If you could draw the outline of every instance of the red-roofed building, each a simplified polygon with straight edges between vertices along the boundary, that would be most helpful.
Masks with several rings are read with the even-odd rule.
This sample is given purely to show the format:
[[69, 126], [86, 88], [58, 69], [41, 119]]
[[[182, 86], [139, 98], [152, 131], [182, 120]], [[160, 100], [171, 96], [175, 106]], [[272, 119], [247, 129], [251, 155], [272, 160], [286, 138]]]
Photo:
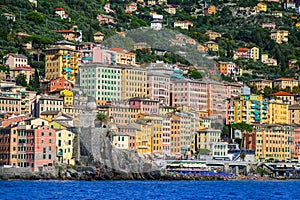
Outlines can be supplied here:
[[73, 84], [69, 81], [67, 80], [63, 77], [58, 77], [58, 78], [51, 80], [47, 85], [45, 93], [47, 94], [57, 92], [55, 91], [60, 92], [62, 90], [67, 89], [65, 90], [69, 90], [71, 91], [73, 87]]
[[126, 7], [125, 12], [129, 14], [131, 14], [137, 10], [137, 3], [129, 3], [131, 4], [126, 4]]
[[295, 104], [294, 103], [294, 99], [295, 95], [293, 94], [287, 93], [289, 92], [280, 91], [279, 92], [273, 93], [269, 95], [270, 97], [278, 99], [281, 99], [283, 102], [284, 103], [291, 105]]
[[26, 76], [26, 80], [28, 84], [31, 79], [32, 79], [34, 75], [35, 69], [27, 65], [28, 66], [20, 66], [10, 69], [10, 76], [13, 80], [14, 79], [20, 74], [24, 74]]
[[114, 24], [115, 22], [114, 23], [114, 18], [108, 15], [100, 14], [97, 16], [97, 20], [99, 21], [100, 25], [105, 24]]
[[294, 89], [292, 88], [299, 85], [299, 84], [297, 80], [293, 78], [279, 78], [275, 80], [274, 81], [274, 87], [278, 86], [280, 89], [284, 89], [288, 87], [291, 89]]
[[61, 19], [69, 19], [67, 20], [71, 21], [71, 19], [68, 14], [67, 15], [64, 9], [65, 8], [56, 8], [55, 10], [55, 14], [59, 16], [60, 16]]
[[112, 56], [112, 60], [115, 60], [116, 64], [133, 65], [137, 64], [136, 63], [136, 58], [134, 53], [130, 52], [120, 48], [110, 48], [109, 50], [113, 52]]

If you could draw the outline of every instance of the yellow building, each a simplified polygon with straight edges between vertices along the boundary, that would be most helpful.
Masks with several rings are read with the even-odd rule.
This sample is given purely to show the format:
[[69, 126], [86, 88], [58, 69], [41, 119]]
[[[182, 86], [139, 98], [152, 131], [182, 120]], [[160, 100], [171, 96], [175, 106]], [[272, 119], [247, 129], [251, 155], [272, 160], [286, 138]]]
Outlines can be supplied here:
[[299, 28], [300, 26], [300, 22], [298, 22], [294, 25]]
[[217, 43], [212, 41], [209, 41], [204, 43], [208, 48], [210, 51], [217, 52], [219, 47]]
[[73, 155], [73, 151], [75, 134], [73, 132], [66, 130], [58, 130], [56, 133], [56, 145], [57, 151], [56, 149], [57, 154], [56, 154], [58, 159], [58, 163], [63, 164], [74, 165], [75, 163], [75, 161]]
[[254, 47], [250, 49], [250, 56], [254, 61], [259, 60], [259, 54], [260, 56], [259, 52], [259, 48], [255, 47]]
[[267, 4], [264, 2], [260, 2], [253, 8], [256, 10], [262, 12], [260, 11], [266, 12], [267, 10]]
[[46, 48], [45, 69], [45, 78], [50, 80], [54, 79], [58, 77], [63, 77], [67, 80], [71, 81], [74, 85], [75, 83], [76, 77], [78, 73], [78, 64], [79, 52], [68, 46], [60, 46], [58, 45], [51, 48], [47, 49]]
[[254, 80], [250, 80], [249, 83], [251, 85], [255, 85], [257, 88], [257, 90], [263, 91], [266, 86], [267, 88], [267, 86], [271, 88], [272, 88], [272, 82], [271, 80], [261, 79], [252, 79]]
[[290, 160], [293, 158], [294, 146], [294, 131], [292, 127], [288, 125], [258, 125], [253, 127], [253, 131], [256, 136], [256, 147], [255, 156], [257, 161], [266, 161], [270, 159], [282, 161]]
[[120, 48], [110, 48], [110, 52], [111, 51], [113, 52], [112, 59], [114, 59], [116, 63], [116, 64], [131, 65], [136, 65], [136, 57], [134, 53], [130, 52]]
[[25, 75], [26, 79], [26, 81], [29, 85], [30, 80], [33, 80], [35, 71], [35, 69], [29, 66], [18, 66], [20, 67], [11, 68], [10, 71], [10, 77], [13, 79], [17, 79], [15, 78], [21, 74]]
[[279, 78], [275, 80], [274, 81], [274, 87], [278, 86], [280, 89], [284, 89], [288, 87], [292, 90], [294, 86], [298, 86], [298, 81], [296, 79], [292, 78]]
[[72, 106], [73, 104], [73, 92], [68, 90], [63, 90], [61, 91], [60, 92], [60, 96], [62, 96], [64, 101], [64, 105], [67, 106]]
[[151, 139], [152, 134], [152, 130], [153, 128], [151, 123], [144, 120], [139, 120], [135, 123], [133, 123], [133, 125], [136, 129], [136, 149], [139, 154], [151, 154], [152, 152], [152, 137]]
[[172, 6], [168, 6], [165, 8], [163, 9], [168, 13], [172, 15], [175, 15], [176, 13], [176, 8]]
[[205, 36], [206, 34], [208, 36], [210, 40], [215, 40], [217, 38], [222, 36], [220, 33], [209, 30], [205, 32]]
[[161, 153], [162, 151], [162, 133], [163, 117], [159, 115], [142, 115], [143, 114], [139, 115], [139, 117], [140, 119], [145, 120], [151, 123], [152, 124], [152, 128], [151, 141], [152, 142], [151, 149], [151, 153]]
[[200, 150], [201, 149], [206, 149], [211, 151], [212, 153], [212, 149], [213, 145], [219, 142], [220, 142], [221, 138], [221, 130], [215, 129], [214, 129], [208, 128], [210, 129], [205, 129], [197, 131], [197, 134], [194, 135], [195, 145], [196, 143], [195, 150], [196, 152]]
[[135, 97], [145, 97], [147, 94], [147, 72], [145, 69], [138, 67], [124, 67], [123, 69], [122, 67], [121, 90], [121, 99], [123, 100]]
[[267, 123], [268, 102], [263, 100], [263, 96], [261, 95], [243, 95], [238, 97], [232, 98], [227, 101], [229, 101], [230, 109], [226, 112], [228, 112], [227, 115], [230, 122], [228, 123], [237, 123], [244, 122], [249, 124], [256, 123]]
[[270, 35], [271, 39], [275, 40], [276, 43], [280, 44], [284, 42], [288, 42], [288, 36], [289, 32], [286, 30], [272, 30]]
[[49, 123], [49, 127], [52, 127], [50, 128], [58, 130], [61, 129], [66, 129], [67, 127], [68, 126], [64, 126], [61, 122], [56, 121], [52, 121], [50, 122]]
[[281, 100], [274, 101], [276, 100], [272, 100], [269, 102], [268, 109], [268, 123], [271, 124], [289, 124], [290, 119], [289, 121], [288, 105], [284, 103], [283, 104]]
[[40, 117], [40, 118], [48, 121], [51, 122], [53, 118], [54, 118], [59, 115], [60, 111], [52, 111], [48, 110], [50, 111], [45, 111], [41, 112]]

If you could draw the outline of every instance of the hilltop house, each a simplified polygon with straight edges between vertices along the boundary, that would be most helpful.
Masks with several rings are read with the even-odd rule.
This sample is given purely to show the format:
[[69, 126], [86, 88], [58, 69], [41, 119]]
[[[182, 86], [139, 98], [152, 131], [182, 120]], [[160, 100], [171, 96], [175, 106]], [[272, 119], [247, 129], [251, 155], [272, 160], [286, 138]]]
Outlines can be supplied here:
[[291, 89], [293, 89], [294, 86], [298, 86], [298, 81], [296, 79], [292, 78], [279, 78], [275, 80], [274, 81], [274, 87], [278, 86], [280, 89], [284, 89], [288, 87]]
[[193, 27], [193, 23], [192, 22], [188, 20], [183, 20], [185, 21], [175, 21], [174, 24], [174, 28], [178, 27], [182, 29], [189, 29], [189, 27]]
[[55, 10], [55, 14], [59, 16], [60, 16], [61, 19], [69, 19], [67, 20], [71, 21], [71, 19], [68, 14], [67, 15], [64, 9], [65, 8], [56, 8]]
[[126, 7], [125, 12], [129, 14], [131, 14], [137, 10], [137, 3], [129, 3], [131, 4], [126, 4]]
[[100, 14], [97, 16], [97, 20], [99, 21], [100, 25], [105, 24], [113, 24], [115, 23], [114, 18], [108, 15]]
[[269, 66], [277, 66], [277, 60], [276, 59], [270, 58], [269, 59], [268, 54], [261, 54], [261, 62]]
[[280, 44], [284, 42], [288, 42], [288, 36], [289, 32], [286, 30], [272, 30], [270, 35], [271, 39], [275, 40], [276, 43]]
[[216, 12], [216, 7], [212, 5], [208, 5], [210, 6], [204, 8], [204, 14], [205, 16], [214, 15], [212, 14], [216, 15], [217, 11]]
[[215, 40], [217, 38], [223, 36], [221, 34], [210, 30], [209, 30], [205, 32], [205, 36], [206, 34], [208, 36], [210, 40]]

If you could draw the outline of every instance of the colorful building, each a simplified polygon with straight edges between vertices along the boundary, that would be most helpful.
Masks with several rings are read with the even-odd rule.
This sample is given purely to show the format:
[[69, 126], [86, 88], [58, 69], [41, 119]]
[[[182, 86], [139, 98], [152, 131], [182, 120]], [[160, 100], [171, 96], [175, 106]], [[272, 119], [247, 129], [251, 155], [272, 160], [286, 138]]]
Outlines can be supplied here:
[[283, 103], [290, 105], [294, 105], [295, 101], [295, 95], [287, 92], [281, 91], [275, 93], [269, 94], [269, 97], [282, 100]]
[[268, 121], [268, 102], [264, 100], [262, 95], [243, 95], [241, 96], [235, 97], [227, 99], [228, 103], [227, 111], [226, 124], [240, 123], [243, 122], [250, 124], [257, 123], [267, 123]]
[[113, 66], [104, 64], [91, 63], [89, 64], [81, 65], [80, 70], [80, 84], [79, 82], [80, 87], [85, 94], [91, 96], [95, 98], [98, 104], [105, 104], [105, 102], [113, 101], [117, 101], [121, 100], [122, 94], [122, 69], [118, 67]]
[[48, 93], [53, 93], [60, 92], [62, 90], [67, 89], [65, 90], [70, 90], [70, 92], [73, 88], [73, 86], [72, 82], [71, 82], [67, 80], [63, 77], [60, 77], [56, 78], [52, 80], [47, 84], [45, 93], [50, 94]]
[[113, 52], [112, 55], [112, 59], [115, 60], [116, 64], [127, 65], [136, 65], [136, 59], [135, 54], [126, 50], [119, 48], [110, 48], [109, 50]]
[[217, 11], [215, 6], [211, 5], [210, 5], [204, 8], [204, 14], [205, 16], [216, 15]]
[[210, 51], [217, 52], [219, 49], [219, 47], [217, 43], [213, 41], [207, 41], [209, 42], [205, 42], [204, 45], [207, 46], [208, 50]]
[[28, 58], [25, 56], [21, 54], [18, 54], [10, 53], [6, 55], [3, 58], [3, 64], [7, 66], [9, 66], [10, 69], [16, 68], [22, 66], [28, 66]]
[[220, 142], [221, 138], [221, 130], [209, 128], [209, 129], [198, 130], [194, 136], [195, 146], [195, 152], [199, 152], [201, 150], [205, 150], [203, 149], [209, 150], [212, 154], [213, 148], [216, 144]]
[[272, 87], [272, 82], [271, 80], [261, 79], [253, 79], [249, 81], [250, 86], [251, 85], [255, 85], [257, 88], [257, 90], [262, 91], [263, 91], [265, 87], [273, 88]]
[[173, 98], [171, 99], [172, 103], [175, 107], [184, 107], [182, 106], [190, 107], [196, 110], [203, 111], [207, 111], [208, 97], [207, 83], [203, 81], [192, 80], [188, 79], [175, 79], [171, 81], [172, 85], [172, 90]]
[[206, 33], [204, 34], [208, 36], [210, 40], [214, 40], [219, 37], [223, 37], [222, 36], [220, 33], [209, 30], [205, 32]]
[[274, 87], [278, 86], [280, 89], [284, 89], [288, 87], [292, 90], [294, 86], [298, 86], [298, 81], [296, 79], [292, 78], [279, 78], [275, 80], [274, 81]]
[[148, 71], [147, 74], [147, 95], [151, 100], [155, 100], [160, 102], [161, 103], [166, 105], [170, 105], [170, 76], [165, 74], [156, 72]]
[[61, 164], [74, 165], [75, 163], [73, 152], [74, 146], [74, 141], [75, 135], [73, 132], [66, 130], [57, 130], [56, 133], [56, 154], [58, 163]]
[[122, 74], [121, 78], [122, 82], [121, 83], [121, 99], [123, 100], [135, 97], [146, 97], [147, 95], [147, 71], [144, 69], [140, 67], [122, 67]]
[[153, 130], [152, 124], [148, 121], [143, 120], [139, 120], [136, 122], [132, 124], [135, 126], [137, 132], [136, 133], [136, 149], [139, 154], [151, 154], [152, 152], [152, 128]]
[[60, 95], [63, 99], [65, 107], [66, 106], [72, 106], [73, 104], [73, 92], [69, 90], [65, 90], [67, 89], [60, 91]]
[[275, 40], [276, 43], [280, 44], [284, 42], [286, 43], [288, 42], [288, 38], [289, 32], [286, 30], [272, 30], [270, 34], [271, 39]]
[[68, 46], [62, 46], [58, 45], [51, 48], [46, 49], [45, 68], [45, 78], [51, 80], [55, 79], [59, 77], [63, 77], [67, 80], [68, 80], [74, 84], [76, 80], [76, 77], [78, 73], [78, 64], [79, 52]]
[[300, 104], [293, 104], [295, 105], [290, 105], [288, 109], [289, 115], [289, 124], [300, 124]]
[[44, 96], [38, 96], [35, 102], [35, 107], [33, 113], [34, 116], [39, 117], [40, 117], [41, 113], [45, 111], [53, 111], [62, 112], [63, 110], [63, 99], [55, 96], [42, 95]]
[[257, 125], [252, 128], [256, 135], [256, 147], [255, 156], [257, 161], [267, 161], [271, 159], [275, 160], [284, 161], [291, 160], [294, 156], [294, 128], [289, 125]]
[[290, 122], [289, 118], [288, 105], [279, 100], [271, 100], [270, 102], [269, 100], [268, 111], [268, 123], [271, 124], [287, 124]]

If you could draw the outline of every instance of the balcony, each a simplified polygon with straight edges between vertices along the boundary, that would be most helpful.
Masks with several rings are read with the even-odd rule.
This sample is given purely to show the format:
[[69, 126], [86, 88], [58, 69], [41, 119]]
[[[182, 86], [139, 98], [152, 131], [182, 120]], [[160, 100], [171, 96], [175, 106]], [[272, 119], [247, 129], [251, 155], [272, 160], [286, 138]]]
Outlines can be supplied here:
[[150, 140], [146, 139], [142, 139], [142, 142], [148, 142]]
[[138, 145], [138, 149], [148, 149], [148, 146], [144, 146], [140, 145], [139, 147]]

